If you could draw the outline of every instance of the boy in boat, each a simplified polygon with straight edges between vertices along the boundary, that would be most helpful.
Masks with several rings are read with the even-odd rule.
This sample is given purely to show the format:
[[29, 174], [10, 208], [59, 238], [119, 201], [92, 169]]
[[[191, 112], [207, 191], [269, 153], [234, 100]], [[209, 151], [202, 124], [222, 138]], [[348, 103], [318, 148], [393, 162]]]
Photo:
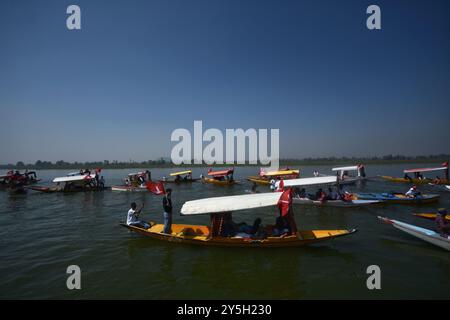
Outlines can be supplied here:
[[134, 226], [147, 229], [151, 226], [150, 225], [144, 222], [139, 220], [138, 217], [142, 210], [144, 206], [144, 204], [143, 203], [139, 209], [137, 209], [137, 206], [135, 202], [132, 202], [130, 206], [131, 207], [128, 212], [127, 215], [127, 219], [126, 224], [130, 226]]
[[166, 234], [171, 234], [172, 216], [172, 208], [171, 193], [172, 189], [168, 188], [164, 196], [163, 201], [163, 207], [164, 211], [163, 215], [164, 219], [164, 228], [163, 232]]
[[450, 224], [447, 219], [446, 221], [447, 210], [444, 208], [439, 208], [436, 217], [435, 221], [437, 225], [437, 229], [441, 236], [447, 238], [449, 237], [450, 233]]

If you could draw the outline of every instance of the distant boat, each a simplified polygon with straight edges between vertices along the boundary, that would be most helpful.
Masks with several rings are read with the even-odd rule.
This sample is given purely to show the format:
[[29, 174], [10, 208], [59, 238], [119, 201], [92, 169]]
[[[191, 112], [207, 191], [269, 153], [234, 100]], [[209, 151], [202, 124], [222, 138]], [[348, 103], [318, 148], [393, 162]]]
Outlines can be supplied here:
[[163, 183], [174, 183], [176, 184], [189, 183], [195, 182], [201, 179], [193, 178], [192, 177], [192, 170], [186, 170], [184, 171], [170, 173], [170, 176], [175, 178], [170, 180], [162, 179]]
[[[439, 167], [422, 168], [410, 169], [406, 169], [403, 171], [405, 175], [403, 178], [398, 177], [386, 176], [381, 176], [381, 178], [388, 181], [401, 183], [422, 184], [429, 184], [431, 183], [437, 185], [446, 185], [450, 184], [449, 177], [449, 163], [445, 162]], [[422, 173], [427, 172], [435, 172], [438, 171], [444, 171], [444, 176], [437, 178], [426, 178], [422, 176]], [[409, 177], [407, 173], [414, 173], [416, 177]]]
[[300, 175], [300, 171], [298, 170], [292, 170], [288, 168], [284, 168], [276, 171], [270, 171], [266, 172], [264, 168], [260, 168], [260, 171], [258, 176], [251, 176], [247, 177], [247, 180], [256, 183], [260, 185], [270, 185], [271, 180], [278, 180], [282, 179], [284, 180], [295, 179], [299, 177]]
[[217, 171], [212, 171], [212, 169], [209, 169], [208, 174], [211, 178], [207, 177], [203, 177], [202, 181], [205, 183], [209, 183], [218, 185], [223, 186], [233, 185], [238, 183], [238, 181], [234, 180], [233, 176], [234, 174], [234, 167], [233, 169], [229, 169]]

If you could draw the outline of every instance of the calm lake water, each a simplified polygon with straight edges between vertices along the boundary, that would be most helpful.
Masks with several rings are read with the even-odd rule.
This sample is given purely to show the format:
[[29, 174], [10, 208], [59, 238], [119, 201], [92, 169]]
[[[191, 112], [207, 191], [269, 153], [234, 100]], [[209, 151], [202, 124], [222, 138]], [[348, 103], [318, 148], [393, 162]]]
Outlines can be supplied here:
[[[441, 193], [440, 203], [429, 206], [414, 207], [394, 205], [357, 209], [317, 208], [295, 207], [295, 216], [300, 229], [333, 229], [358, 228], [357, 234], [314, 245], [295, 248], [272, 248], [267, 249], [202, 247], [162, 242], [134, 234], [117, 224], [125, 219], [130, 202], [146, 203], [142, 218], [162, 222], [162, 198], [148, 193], [101, 192], [70, 194], [46, 194], [30, 191], [25, 195], [12, 195], [2, 191], [0, 197], [0, 298], [39, 299], [102, 299], [106, 298], [135, 299], [212, 299], [216, 298], [235, 299], [388, 298], [422, 298], [429, 299], [450, 298], [450, 253], [412, 237], [379, 221], [376, 216], [381, 215], [434, 229], [434, 222], [413, 217], [410, 213], [434, 210], [439, 206], [450, 207], [450, 193]], [[174, 223], [208, 224], [209, 216], [183, 217], [177, 214], [185, 201], [206, 197], [241, 194], [251, 187], [243, 178], [257, 173], [258, 168], [236, 168], [235, 179], [244, 181], [242, 185], [226, 187], [197, 183], [190, 185], [173, 186]], [[384, 182], [376, 179], [359, 186], [347, 187], [355, 191], [407, 191], [407, 185]], [[265, 223], [274, 223], [276, 208], [234, 214], [234, 219], [251, 223], [256, 216], [262, 217]], [[73, 264], [80, 266], [82, 274], [82, 289], [70, 291], [66, 287], [66, 267]], [[374, 264], [381, 267], [381, 290], [369, 291], [366, 286], [366, 267]], [[383, 174], [400, 176], [403, 168], [416, 165], [367, 166], [368, 176]], [[126, 174], [135, 170], [103, 170], [107, 185], [119, 184]], [[46, 170], [37, 172], [43, 184], [49, 184], [54, 177], [65, 175], [69, 171]], [[316, 169], [323, 173], [330, 173], [330, 167], [300, 167], [302, 176], [307, 177]], [[169, 174], [170, 169], [151, 169], [153, 180]], [[206, 168], [194, 169], [194, 177], [207, 172]], [[423, 186], [422, 191], [436, 191]], [[259, 191], [269, 190], [260, 186]]]

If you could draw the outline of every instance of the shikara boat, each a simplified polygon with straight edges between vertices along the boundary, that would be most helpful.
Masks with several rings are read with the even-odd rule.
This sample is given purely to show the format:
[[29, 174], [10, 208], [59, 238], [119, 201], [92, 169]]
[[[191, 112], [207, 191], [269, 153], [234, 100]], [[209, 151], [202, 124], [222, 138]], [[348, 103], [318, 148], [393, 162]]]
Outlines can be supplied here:
[[[250, 237], [239, 235], [227, 237], [213, 234], [217, 231], [217, 226], [214, 222], [217, 216], [227, 213], [264, 207], [275, 207], [280, 199], [282, 193], [278, 192], [274, 193], [265, 193], [211, 198], [189, 201], [184, 204], [181, 210], [181, 214], [187, 216], [206, 214], [211, 215], [212, 226], [176, 224], [172, 225], [172, 234], [163, 234], [163, 224], [150, 223], [151, 227], [148, 229], [122, 224], [125, 227], [135, 232], [152, 238], [171, 242], [211, 246], [242, 247], [258, 248], [271, 247], [293, 247], [320, 242], [355, 233], [356, 229], [346, 230], [310, 230], [298, 231], [294, 234], [283, 236]], [[271, 230], [274, 226], [266, 226], [267, 234], [271, 234]]]
[[20, 190], [16, 193], [24, 192], [24, 186], [35, 184], [41, 180], [37, 178], [36, 171], [25, 171], [23, 174], [18, 171], [14, 171], [10, 170], [6, 175], [0, 176], [0, 189], [12, 191]]
[[[435, 220], [437, 215], [436, 213], [417, 213], [413, 214], [413, 215], [418, 217], [430, 220]], [[445, 218], [446, 220], [450, 220], [450, 216], [448, 213]]]
[[[449, 177], [449, 166], [448, 162], [444, 162], [440, 167], [424, 168], [411, 169], [407, 169], [403, 171], [405, 175], [403, 178], [398, 177], [386, 176], [381, 176], [381, 178], [392, 182], [402, 183], [421, 184], [430, 184], [430, 183], [438, 185], [446, 185], [450, 184]], [[429, 172], [435, 172], [438, 171], [444, 172], [443, 177], [429, 178], [422, 177], [422, 173]], [[408, 173], [414, 173], [415, 177], [409, 177]]]
[[298, 178], [300, 174], [300, 170], [292, 170], [288, 168], [281, 169], [277, 171], [272, 171], [266, 172], [264, 168], [260, 168], [260, 172], [258, 176], [251, 176], [247, 177], [247, 180], [256, 183], [260, 185], [270, 185], [271, 180], [278, 180], [282, 179], [285, 180], [294, 179]]
[[111, 190], [113, 191], [130, 192], [143, 192], [148, 191], [146, 185], [147, 181], [151, 181], [151, 172], [148, 170], [140, 172], [127, 174], [129, 175], [123, 180], [125, 180], [125, 184], [121, 185], [115, 185], [111, 186]]
[[388, 203], [402, 204], [411, 205], [418, 205], [430, 203], [435, 202], [439, 200], [439, 194], [422, 194], [415, 197], [409, 197], [403, 194], [397, 193], [359, 193], [355, 195], [356, 199], [363, 200], [379, 200], [384, 201]]
[[216, 185], [223, 186], [233, 185], [238, 183], [238, 181], [234, 180], [233, 177], [234, 172], [234, 168], [232, 169], [223, 170], [217, 171], [212, 171], [210, 168], [207, 175], [211, 177], [203, 177], [202, 180], [205, 183], [211, 183]]
[[392, 225], [392, 226], [413, 236], [420, 239], [449, 251], [450, 251], [450, 239], [442, 236], [438, 233], [432, 230], [427, 229], [395, 220], [384, 217], [377, 217], [384, 222]]
[[173, 179], [168, 180], [166, 179], [161, 180], [165, 183], [174, 183], [176, 184], [189, 183], [195, 182], [201, 179], [192, 178], [192, 170], [186, 170], [184, 171], [183, 171], [171, 173], [170, 174], [171, 177], [176, 177]]
[[107, 189], [103, 186], [98, 184], [96, 177], [96, 174], [80, 174], [76, 175], [72, 175], [64, 177], [58, 177], [53, 180], [54, 186], [49, 187], [43, 186], [27, 186], [26, 189], [47, 193], [53, 193], [57, 192], [66, 193], [78, 192], [89, 191], [101, 191]]
[[[359, 207], [372, 205], [382, 203], [382, 200], [360, 200], [356, 199], [336, 200], [328, 200], [326, 199], [323, 201], [312, 199], [305, 196], [303, 197], [298, 194], [294, 193], [293, 204], [304, 205], [323, 207]], [[284, 188], [289, 187], [303, 188], [332, 186], [337, 184], [339, 179], [335, 176], [324, 176], [320, 177], [303, 178], [294, 179], [283, 181]], [[279, 187], [281, 182], [277, 182], [276, 186]]]
[[[338, 172], [339, 182], [342, 185], [355, 184], [356, 182], [366, 180], [365, 168], [363, 164], [359, 164], [357, 165], [332, 168], [332, 171], [337, 172]], [[356, 171], [358, 175], [354, 176], [353, 176], [349, 174], [349, 171]]]

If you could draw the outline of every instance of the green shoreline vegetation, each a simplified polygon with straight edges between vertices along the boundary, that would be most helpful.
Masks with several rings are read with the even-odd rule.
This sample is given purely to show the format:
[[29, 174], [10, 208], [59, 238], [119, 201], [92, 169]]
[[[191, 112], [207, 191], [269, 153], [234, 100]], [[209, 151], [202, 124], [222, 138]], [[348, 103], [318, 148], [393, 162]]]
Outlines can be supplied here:
[[[187, 167], [191, 168], [196, 167], [204, 167], [208, 164], [186, 164], [176, 165], [167, 159], [161, 158], [157, 160], [151, 160], [139, 162], [135, 161], [124, 162], [115, 160], [111, 161], [107, 160], [102, 161], [82, 162], [67, 162], [62, 160], [54, 162], [37, 160], [34, 164], [26, 163], [20, 161], [15, 164], [6, 164], [0, 165], [0, 169], [36, 170], [53, 169], [72, 169], [91, 168], [114, 169], [143, 168], [156, 168]], [[330, 157], [314, 158], [292, 159], [280, 159], [280, 167], [287, 166], [333, 165], [362, 163], [363, 164], [389, 164], [412, 163], [436, 163], [448, 161], [450, 158], [450, 154], [438, 154], [440, 155], [414, 156], [391, 155], [368, 157]], [[264, 165], [258, 164], [254, 165], [248, 164], [237, 165], [217, 164], [218, 167], [227, 167], [252, 166], [259, 167]]]

